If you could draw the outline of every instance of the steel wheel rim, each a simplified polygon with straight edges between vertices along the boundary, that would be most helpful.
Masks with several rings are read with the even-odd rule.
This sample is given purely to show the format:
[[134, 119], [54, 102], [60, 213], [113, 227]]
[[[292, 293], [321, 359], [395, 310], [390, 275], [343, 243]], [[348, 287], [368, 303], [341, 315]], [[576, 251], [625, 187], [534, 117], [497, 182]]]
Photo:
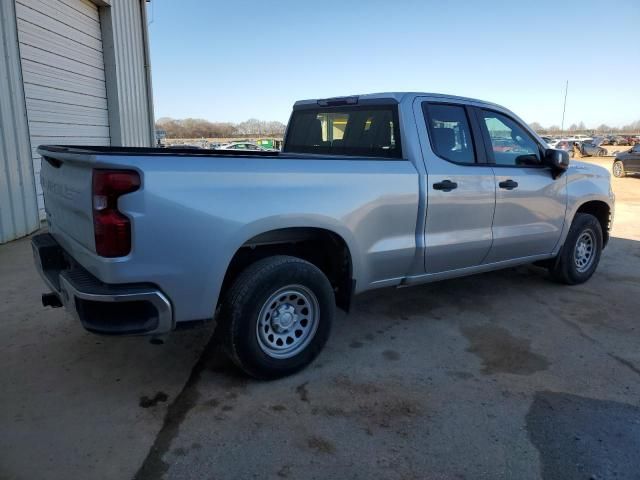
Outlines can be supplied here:
[[615, 176], [620, 176], [622, 170], [621, 166], [619, 162], [615, 162], [613, 167]]
[[595, 256], [595, 245], [596, 247], [595, 237], [592, 231], [587, 230], [580, 235], [576, 243], [574, 250], [574, 260], [577, 271], [582, 273], [588, 270], [593, 263]]
[[260, 311], [256, 325], [256, 333], [258, 344], [263, 352], [271, 358], [280, 359], [291, 358], [304, 350], [315, 336], [318, 327], [320, 310], [316, 295], [306, 287], [301, 285], [288, 285], [274, 292], [264, 303]]

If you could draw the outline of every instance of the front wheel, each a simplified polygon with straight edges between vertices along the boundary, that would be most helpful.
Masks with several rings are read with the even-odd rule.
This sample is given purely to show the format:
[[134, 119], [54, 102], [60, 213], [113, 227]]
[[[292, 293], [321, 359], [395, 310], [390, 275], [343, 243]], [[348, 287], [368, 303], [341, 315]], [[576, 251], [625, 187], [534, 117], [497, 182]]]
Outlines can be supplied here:
[[622, 161], [616, 160], [618, 161], [615, 161], [612, 168], [612, 172], [614, 177], [621, 178], [625, 176], [625, 174], [624, 165]]
[[257, 261], [240, 274], [225, 297], [219, 314], [227, 352], [236, 365], [249, 375], [261, 379], [273, 379], [289, 375], [305, 367], [317, 356], [327, 341], [335, 311], [335, 299], [333, 290], [327, 277], [314, 265], [299, 258], [288, 256], [274, 256]]
[[601, 226], [597, 218], [590, 214], [577, 213], [572, 223], [564, 244], [555, 260], [550, 267], [551, 276], [559, 282], [572, 285], [586, 282], [593, 274], [598, 266], [603, 246], [603, 234]]

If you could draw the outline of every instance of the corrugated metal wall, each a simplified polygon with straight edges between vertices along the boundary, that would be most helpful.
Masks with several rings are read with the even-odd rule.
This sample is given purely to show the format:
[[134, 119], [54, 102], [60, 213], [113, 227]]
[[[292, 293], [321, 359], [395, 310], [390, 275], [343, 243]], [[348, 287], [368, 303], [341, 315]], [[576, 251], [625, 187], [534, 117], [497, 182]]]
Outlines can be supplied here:
[[39, 227], [36, 192], [29, 140], [29, 136], [21, 72], [14, 3], [10, 1], [0, 0], [0, 243], [29, 234]]
[[29, 122], [29, 127], [40, 218], [45, 219], [44, 202], [39, 177], [41, 166], [41, 160], [35, 149], [43, 144], [110, 145], [110, 140], [101, 27], [98, 7], [88, 0], [16, 0], [16, 12], [25, 96]]
[[[111, 2], [112, 33], [116, 80], [118, 88], [117, 104], [119, 127], [119, 138], [117, 132], [112, 132], [112, 144], [118, 144], [128, 146], [152, 146], [154, 137], [153, 126], [153, 114], [150, 99], [151, 87], [148, 83], [146, 45], [146, 20], [143, 14], [146, 2], [138, 0], [120, 0]], [[109, 66], [109, 61], [105, 60]]]

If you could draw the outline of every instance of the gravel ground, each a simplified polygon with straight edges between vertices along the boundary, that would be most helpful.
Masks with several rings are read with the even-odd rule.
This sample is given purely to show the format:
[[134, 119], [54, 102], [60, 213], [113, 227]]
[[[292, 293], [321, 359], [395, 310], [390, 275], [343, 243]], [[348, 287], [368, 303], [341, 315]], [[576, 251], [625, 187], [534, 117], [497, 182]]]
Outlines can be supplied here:
[[[112, 339], [88, 335], [61, 310], [44, 309], [38, 305], [43, 286], [33, 267], [27, 239], [0, 246], [0, 365], [0, 478], [135, 478], [143, 480], [164, 478], [449, 479], [640, 479], [640, 331], [637, 325], [640, 302], [640, 178], [613, 179], [617, 200], [614, 233], [596, 275], [587, 284], [571, 287], [551, 283], [541, 269], [525, 267], [406, 289], [374, 291], [357, 298], [351, 315], [339, 314], [327, 348], [307, 370], [286, 379], [260, 383], [241, 376], [209, 341], [210, 329], [175, 334], [164, 346], [154, 346], [140, 338]], [[609, 167], [612, 159], [593, 160]]]

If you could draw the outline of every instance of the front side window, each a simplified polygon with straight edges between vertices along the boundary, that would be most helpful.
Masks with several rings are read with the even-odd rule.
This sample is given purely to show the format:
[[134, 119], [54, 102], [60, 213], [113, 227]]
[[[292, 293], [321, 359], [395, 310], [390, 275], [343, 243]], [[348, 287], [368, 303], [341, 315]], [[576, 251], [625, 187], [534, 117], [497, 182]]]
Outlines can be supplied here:
[[355, 107], [321, 107], [294, 111], [291, 117], [287, 132], [284, 152], [383, 157], [402, 158], [397, 111], [397, 105], [381, 106], [369, 106], [363, 105]]
[[475, 164], [475, 154], [467, 115], [464, 107], [455, 105], [423, 103], [423, 109], [433, 150], [438, 156], [452, 162], [464, 164]]
[[541, 165], [541, 160], [540, 149], [534, 139], [521, 127], [514, 121], [508, 117], [499, 113], [485, 110], [481, 110], [480, 113], [489, 135], [491, 143], [494, 161], [496, 165], [515, 166], [524, 166]]

